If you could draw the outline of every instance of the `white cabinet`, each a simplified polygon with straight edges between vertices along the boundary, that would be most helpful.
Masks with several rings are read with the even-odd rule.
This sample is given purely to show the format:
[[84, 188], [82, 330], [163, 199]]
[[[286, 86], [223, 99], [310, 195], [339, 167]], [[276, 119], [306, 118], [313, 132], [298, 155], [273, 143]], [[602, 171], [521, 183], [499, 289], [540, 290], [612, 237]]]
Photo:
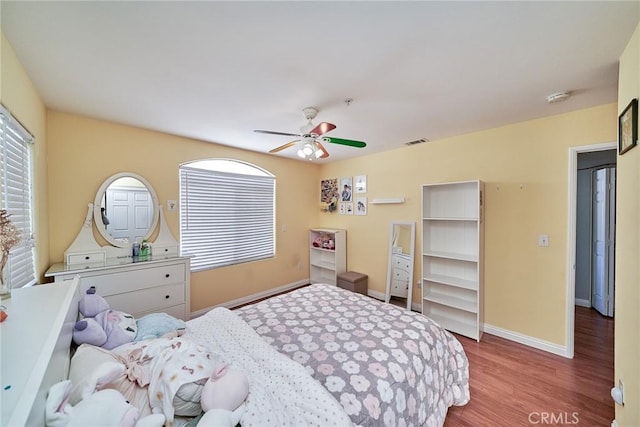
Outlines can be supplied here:
[[484, 185], [480, 180], [471, 181], [422, 185], [422, 305], [423, 313], [451, 331], [480, 341], [483, 318], [483, 201]]
[[346, 272], [346, 230], [334, 229], [325, 229], [318, 228], [309, 230], [310, 271], [310, 283], [324, 283], [333, 285], [337, 285], [337, 275]]
[[77, 319], [79, 296], [78, 279], [66, 282], [14, 289], [10, 299], [2, 301], [8, 314], [7, 318], [0, 326], [0, 336], [2, 357], [0, 357], [2, 387], [0, 426], [29, 426], [33, 427], [45, 425], [45, 404], [48, 390], [54, 384], [67, 378], [73, 327]]
[[137, 318], [153, 312], [164, 312], [183, 320], [190, 320], [190, 258], [185, 256], [168, 256], [152, 256], [143, 261], [132, 257], [108, 258], [101, 263], [79, 265], [55, 264], [45, 273], [45, 277], [54, 277], [55, 283], [73, 278], [76, 274], [80, 276], [80, 290], [84, 293], [90, 286], [95, 286], [98, 294], [104, 297], [113, 309], [128, 313]]

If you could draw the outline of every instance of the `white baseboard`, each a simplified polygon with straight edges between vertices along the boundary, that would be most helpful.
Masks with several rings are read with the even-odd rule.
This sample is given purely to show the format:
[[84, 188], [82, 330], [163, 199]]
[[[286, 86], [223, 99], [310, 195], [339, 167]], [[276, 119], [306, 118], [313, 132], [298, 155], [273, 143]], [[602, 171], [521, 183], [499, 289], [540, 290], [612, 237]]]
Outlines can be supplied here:
[[377, 299], [381, 301], [385, 301], [385, 297], [386, 297], [385, 293], [380, 292], [373, 290], [367, 290], [367, 294], [371, 297]]
[[[370, 297], [377, 299], [381, 301], [385, 301], [385, 297], [386, 297], [385, 293], [384, 293], [377, 291], [372, 290], [368, 290], [367, 292]], [[421, 312], [422, 312], [422, 307], [420, 303], [418, 302], [412, 302], [412, 308], [411, 306], [412, 311]]]
[[483, 332], [493, 335], [531, 347], [565, 357], [570, 358], [566, 347], [540, 339], [504, 329], [485, 323], [483, 326]]
[[220, 304], [202, 309], [191, 313], [190, 316], [190, 320], [203, 315], [214, 308], [219, 307], [233, 308], [234, 307], [264, 298], [272, 296], [282, 292], [297, 288], [309, 284], [309, 279], [305, 279], [299, 281], [268, 290], [243, 297]]
[[592, 307], [591, 302], [590, 300], [575, 298], [575, 305], [578, 306], [589, 308], [591, 308]]

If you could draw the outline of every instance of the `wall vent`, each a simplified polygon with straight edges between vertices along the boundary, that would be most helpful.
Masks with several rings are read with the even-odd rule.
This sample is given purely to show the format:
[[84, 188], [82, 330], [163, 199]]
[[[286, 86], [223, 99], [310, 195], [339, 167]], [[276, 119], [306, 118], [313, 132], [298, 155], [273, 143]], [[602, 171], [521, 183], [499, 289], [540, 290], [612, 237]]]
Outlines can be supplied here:
[[430, 141], [426, 138], [422, 138], [420, 139], [404, 143], [406, 144], [404, 145], [410, 146], [423, 143], [425, 142], [429, 142]]

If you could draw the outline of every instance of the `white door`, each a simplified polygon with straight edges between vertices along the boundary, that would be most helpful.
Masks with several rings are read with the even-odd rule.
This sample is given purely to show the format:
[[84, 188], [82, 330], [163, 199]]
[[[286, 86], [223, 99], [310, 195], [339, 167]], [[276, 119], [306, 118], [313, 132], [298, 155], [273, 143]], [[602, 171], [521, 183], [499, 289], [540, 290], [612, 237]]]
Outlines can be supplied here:
[[606, 316], [613, 316], [614, 303], [614, 259], [615, 213], [615, 168], [602, 168], [593, 172], [592, 191], [593, 197], [592, 210], [593, 208], [592, 223], [592, 272], [591, 276], [592, 304], [597, 311]]
[[106, 214], [109, 220], [108, 231], [111, 236], [122, 241], [132, 243], [136, 241], [141, 242], [143, 238], [149, 230], [153, 211], [150, 195], [146, 189], [130, 188], [121, 187], [117, 188], [109, 187], [106, 192], [106, 199], [107, 207]]

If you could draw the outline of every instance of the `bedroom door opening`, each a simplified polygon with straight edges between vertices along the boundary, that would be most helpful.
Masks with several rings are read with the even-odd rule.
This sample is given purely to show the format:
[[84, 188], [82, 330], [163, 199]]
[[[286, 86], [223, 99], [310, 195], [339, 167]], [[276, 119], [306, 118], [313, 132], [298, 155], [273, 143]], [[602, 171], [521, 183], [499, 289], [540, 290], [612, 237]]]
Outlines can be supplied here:
[[605, 315], [613, 315], [615, 279], [614, 275], [615, 243], [615, 172], [617, 157], [617, 143], [611, 143], [569, 148], [569, 221], [567, 247], [568, 260], [566, 357], [574, 358], [574, 338], [576, 326], [575, 306], [583, 306], [600, 312]]
[[592, 172], [592, 249], [591, 302], [594, 309], [604, 316], [613, 317], [614, 313], [614, 272], [615, 224], [615, 167], [603, 167]]

